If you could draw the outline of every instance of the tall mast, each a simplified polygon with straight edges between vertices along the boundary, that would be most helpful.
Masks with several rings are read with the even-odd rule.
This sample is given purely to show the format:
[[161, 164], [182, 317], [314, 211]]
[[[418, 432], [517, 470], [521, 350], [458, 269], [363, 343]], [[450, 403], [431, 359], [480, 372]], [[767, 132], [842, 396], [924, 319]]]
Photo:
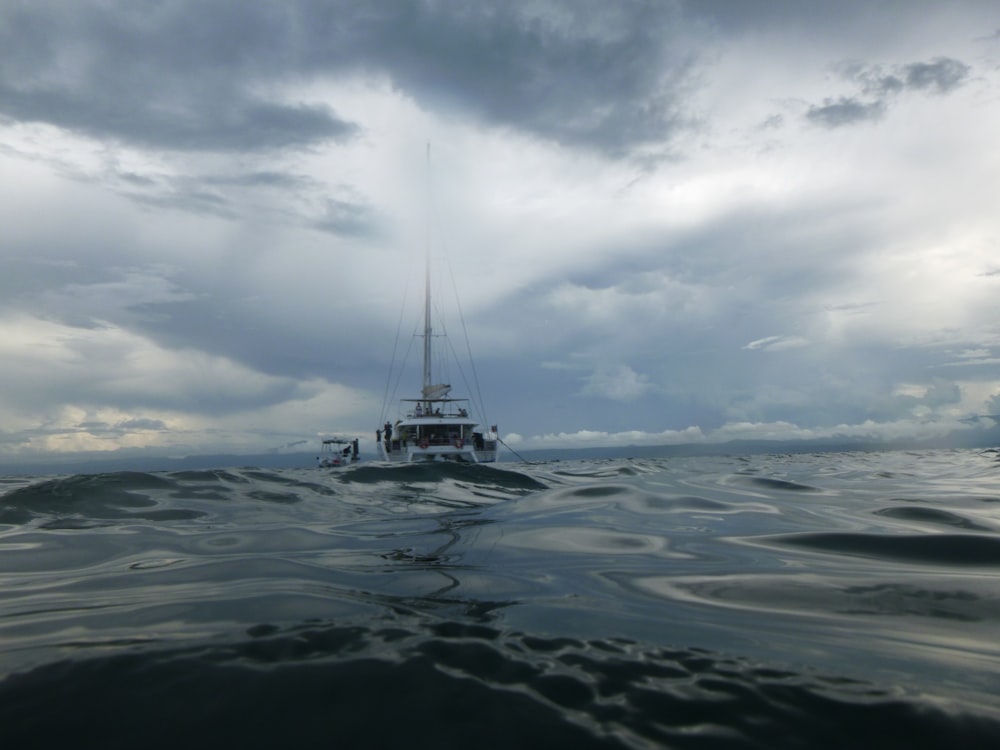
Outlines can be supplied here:
[[428, 142], [426, 148], [426, 178], [427, 182], [426, 191], [427, 209], [425, 219], [425, 306], [423, 368], [423, 395], [426, 397], [432, 384], [431, 361], [431, 338], [432, 334], [431, 321], [430, 282], [431, 277], [430, 266], [429, 218], [430, 210], [430, 143]]

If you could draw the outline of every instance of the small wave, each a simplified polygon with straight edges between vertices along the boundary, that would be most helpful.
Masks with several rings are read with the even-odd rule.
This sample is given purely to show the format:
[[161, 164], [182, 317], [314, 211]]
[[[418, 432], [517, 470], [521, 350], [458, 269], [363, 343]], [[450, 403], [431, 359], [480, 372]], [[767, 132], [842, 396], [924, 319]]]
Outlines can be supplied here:
[[549, 471], [552, 476], [573, 480], [578, 479], [608, 479], [621, 478], [625, 480], [651, 473], [655, 473], [663, 470], [665, 465], [664, 461], [643, 461], [632, 459], [621, 461], [608, 459], [603, 461], [597, 460], [566, 466], [559, 462], [554, 462], [555, 468]]
[[475, 486], [479, 485], [527, 492], [546, 488], [537, 479], [522, 473], [492, 466], [454, 462], [437, 461], [433, 462], [416, 462], [401, 464], [365, 464], [346, 467], [331, 474], [338, 482], [347, 484], [406, 483], [426, 483], [435, 484], [459, 481]]
[[1000, 606], [986, 583], [975, 587], [967, 581], [936, 577], [937, 586], [891, 581], [873, 581], [861, 584], [851, 583], [839, 578], [810, 575], [752, 576], [735, 575], [707, 578], [655, 577], [623, 582], [655, 595], [667, 598], [699, 601], [756, 612], [799, 613], [817, 617], [834, 615], [891, 617], [904, 620], [914, 617], [925, 619], [970, 623], [995, 621], [1000, 615]]
[[821, 532], [771, 536], [769, 540], [785, 545], [820, 551], [911, 561], [930, 564], [1000, 566], [1000, 538], [975, 534], [951, 534], [895, 535], [839, 532], [829, 533]]
[[823, 492], [820, 488], [788, 480], [769, 477], [753, 477], [748, 480], [752, 484], [770, 490], [811, 493], [816, 492]]
[[946, 526], [978, 531], [991, 531], [990, 527], [980, 524], [953, 512], [930, 508], [906, 506], [904, 507], [891, 507], [874, 511], [875, 515], [906, 521]]
[[649, 495], [642, 498], [643, 504], [652, 509], [676, 512], [688, 511], [715, 512], [732, 512], [736, 507], [732, 504], [697, 496], [657, 496]]
[[13, 747], [56, 746], [70, 732], [102, 747], [173, 747], [189, 744], [252, 747], [390, 747], [394, 746], [527, 748], [726, 747], [878, 747], [890, 736], [894, 747], [990, 747], [1000, 735], [997, 718], [937, 703], [926, 696], [832, 675], [809, 674], [698, 649], [652, 647], [624, 639], [582, 639], [506, 631], [473, 622], [448, 621], [415, 623], [405, 618], [371, 626], [314, 624], [283, 628], [264, 623], [248, 628], [243, 639], [227, 645], [165, 649], [132, 644], [135, 652], [46, 665], [0, 681], [0, 724], [5, 741]]
[[237, 472], [221, 469], [215, 470], [190, 470], [169, 472], [169, 476], [177, 480], [188, 482], [209, 482], [246, 483], [251, 481]]
[[108, 474], [77, 475], [41, 481], [9, 492], [3, 499], [5, 515], [22, 523], [39, 516], [53, 516], [63, 520], [64, 526], [58, 520], [50, 521], [48, 528], [86, 528], [95, 518], [102, 521], [128, 519], [165, 520], [172, 513], [153, 510], [158, 503], [148, 492], [176, 489], [176, 483], [164, 476], [135, 472], [117, 472]]
[[117, 472], [113, 473], [75, 475], [40, 481], [11, 491], [3, 497], [6, 505], [31, 505], [37, 507], [55, 507], [64, 508], [89, 501], [109, 501], [121, 503], [143, 504], [134, 491], [168, 488], [175, 486], [171, 480], [163, 476], [137, 472]]
[[961, 590], [954, 591], [932, 590], [918, 586], [892, 582], [886, 583], [850, 586], [845, 588], [843, 592], [851, 600], [845, 609], [850, 613], [902, 616], [910, 615], [968, 622], [976, 622], [991, 618], [995, 614], [992, 600], [969, 591]]
[[302, 497], [298, 494], [294, 492], [279, 492], [263, 490], [253, 490], [246, 493], [248, 497], [265, 502], [280, 504], [294, 504], [302, 501]]

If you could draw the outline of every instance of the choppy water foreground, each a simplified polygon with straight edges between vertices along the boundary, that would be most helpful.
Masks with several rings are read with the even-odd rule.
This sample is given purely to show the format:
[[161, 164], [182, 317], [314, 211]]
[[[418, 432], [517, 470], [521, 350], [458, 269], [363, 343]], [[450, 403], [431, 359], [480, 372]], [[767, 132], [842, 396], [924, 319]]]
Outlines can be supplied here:
[[5, 747], [51, 747], [69, 740], [100, 747], [236, 746], [447, 747], [995, 747], [1000, 741], [1000, 462], [996, 453], [959, 451], [556, 463], [489, 467], [360, 465], [338, 470], [125, 473], [0, 481], [0, 742]]

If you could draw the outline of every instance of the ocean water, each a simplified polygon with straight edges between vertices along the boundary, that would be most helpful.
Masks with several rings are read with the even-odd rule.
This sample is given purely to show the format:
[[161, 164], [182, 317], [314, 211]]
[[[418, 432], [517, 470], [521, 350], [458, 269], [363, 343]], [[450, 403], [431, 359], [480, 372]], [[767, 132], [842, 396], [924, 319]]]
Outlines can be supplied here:
[[1000, 459], [994, 451], [936, 451], [590, 461], [486, 466], [357, 464], [340, 469], [195, 471], [0, 478], [0, 748], [34, 747], [641, 748], [1000, 747]]

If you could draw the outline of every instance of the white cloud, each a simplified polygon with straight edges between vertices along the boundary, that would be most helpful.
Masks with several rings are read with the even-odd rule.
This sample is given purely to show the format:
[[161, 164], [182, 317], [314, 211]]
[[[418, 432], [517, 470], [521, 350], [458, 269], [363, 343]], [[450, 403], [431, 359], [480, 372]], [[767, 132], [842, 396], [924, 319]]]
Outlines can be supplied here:
[[577, 447], [608, 447], [698, 445], [720, 445], [733, 441], [758, 441], [793, 442], [799, 440], [863, 441], [890, 444], [914, 440], [945, 436], [957, 431], [970, 431], [978, 428], [957, 420], [924, 422], [921, 429], [915, 429], [914, 421], [907, 419], [890, 422], [877, 422], [870, 420], [857, 424], [838, 424], [822, 428], [809, 428], [786, 422], [728, 422], [713, 430], [703, 431], [697, 427], [659, 432], [630, 431], [616, 432], [592, 431], [587, 430], [570, 433], [549, 433], [531, 437], [513, 433], [504, 436], [504, 441], [513, 447], [522, 450], [567, 449]]
[[[481, 3], [458, 10], [439, 4], [416, 5], [405, 13], [292, 1], [277, 15], [264, 8], [169, 1], [152, 16], [113, 1], [67, 9], [46, 3], [0, 7], [0, 166], [0, 317], [4, 445], [53, 450], [175, 444], [193, 449], [290, 443], [296, 431], [366, 431], [375, 424], [407, 280], [419, 287], [426, 215], [425, 141], [432, 141], [433, 255], [442, 281], [455, 277], [491, 414], [529, 444], [725, 440], [730, 435], [920, 435], [981, 412], [999, 390], [995, 191], [1000, 50], [981, 31], [997, 21], [980, 2], [958, 2], [939, 8], [864, 3], [866, 22], [859, 28], [849, 7], [806, 4], [790, 15], [764, 4], [671, 4]], [[31, 40], [43, 33], [56, 56]]]
[[766, 337], [752, 341], [741, 348], [748, 350], [781, 351], [780, 350], [796, 348], [808, 345], [809, 342], [804, 338], [796, 336], [776, 336]]
[[695, 444], [704, 442], [704, 436], [698, 427], [690, 427], [683, 430], [670, 430], [654, 433], [633, 430], [620, 432], [586, 430], [570, 433], [550, 433], [530, 438], [514, 433], [504, 436], [505, 441], [513, 446], [534, 449], [559, 449], [577, 447], [598, 447], [613, 446], [617, 447], [645, 445], [668, 445]]
[[264, 375], [223, 357], [189, 349], [170, 350], [115, 326], [80, 328], [36, 319], [19, 318], [0, 320], [0, 356], [16, 365], [0, 370], [0, 387], [7, 396], [0, 411], [5, 430], [0, 453], [30, 454], [48, 451], [87, 451], [158, 447], [171, 450], [208, 451], [224, 450], [247, 451], [273, 447], [278, 435], [312, 436], [341, 426], [361, 428], [366, 410], [375, 406], [368, 397], [346, 386], [318, 378], [306, 381]]
[[612, 368], [604, 368], [590, 375], [581, 391], [581, 395], [610, 399], [616, 401], [632, 401], [647, 393], [651, 387], [648, 377], [635, 371], [627, 365], [620, 365]]

